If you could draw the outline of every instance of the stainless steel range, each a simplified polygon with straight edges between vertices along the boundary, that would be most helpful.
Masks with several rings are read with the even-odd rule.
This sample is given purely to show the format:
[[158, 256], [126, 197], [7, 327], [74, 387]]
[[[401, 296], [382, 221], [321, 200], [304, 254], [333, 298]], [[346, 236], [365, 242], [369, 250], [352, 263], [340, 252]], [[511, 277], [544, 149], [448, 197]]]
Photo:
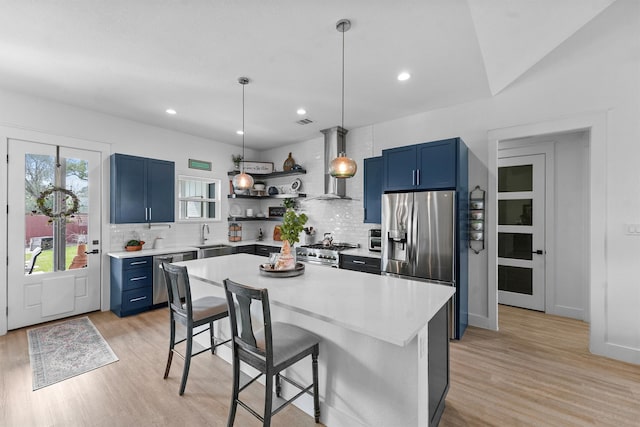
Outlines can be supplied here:
[[298, 261], [300, 261], [323, 265], [338, 268], [339, 266], [339, 253], [342, 251], [347, 249], [358, 248], [359, 244], [339, 243], [333, 243], [328, 246], [319, 243], [317, 244], [306, 245], [296, 248], [296, 256]]

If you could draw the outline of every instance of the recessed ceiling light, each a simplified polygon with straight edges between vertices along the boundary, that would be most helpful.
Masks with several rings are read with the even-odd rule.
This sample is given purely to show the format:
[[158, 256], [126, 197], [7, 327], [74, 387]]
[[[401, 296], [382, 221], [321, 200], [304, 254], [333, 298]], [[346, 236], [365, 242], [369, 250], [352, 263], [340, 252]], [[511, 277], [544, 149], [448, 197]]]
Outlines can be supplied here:
[[407, 72], [400, 72], [402, 73], [398, 74], [397, 79], [400, 81], [405, 81], [409, 79], [410, 79], [411, 75]]
[[170, 115], [173, 115], [177, 114], [177, 111], [173, 109], [166, 109], [165, 112]]
[[300, 108], [297, 110], [297, 114], [300, 115], [304, 115], [306, 114], [306, 110], [304, 108]]
[[242, 135], [245, 133], [241, 130], [237, 130], [236, 132], [238, 135]]

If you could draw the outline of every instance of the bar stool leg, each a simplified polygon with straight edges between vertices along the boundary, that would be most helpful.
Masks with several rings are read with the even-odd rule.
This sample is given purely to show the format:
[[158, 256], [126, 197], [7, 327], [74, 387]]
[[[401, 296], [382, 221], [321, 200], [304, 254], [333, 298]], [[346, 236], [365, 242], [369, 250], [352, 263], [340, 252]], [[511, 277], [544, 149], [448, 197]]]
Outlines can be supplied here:
[[227, 427], [233, 427], [234, 422], [237, 408], [237, 400], [239, 396], [240, 365], [239, 359], [234, 351], [233, 360], [233, 385], [231, 403], [229, 411], [228, 422]]
[[281, 397], [281, 380], [280, 375], [278, 372], [275, 377], [275, 383], [276, 395], [277, 397]]
[[264, 418], [263, 427], [270, 427], [272, 412], [273, 385], [274, 375], [268, 369], [267, 371], [265, 381], [265, 395]]
[[171, 313], [170, 318], [170, 342], [169, 351], [164, 377], [165, 380], [168, 376], [170, 371], [174, 350], [175, 344], [175, 322], [173, 317], [173, 313]]
[[189, 371], [192, 352], [193, 336], [193, 328], [191, 324], [187, 327], [186, 348], [184, 362], [184, 366], [179, 395], [183, 395], [186, 386], [188, 374]]
[[314, 412], [315, 423], [320, 423], [320, 413], [319, 398], [318, 375], [318, 354], [312, 354], [312, 364], [313, 386]]
[[214, 323], [213, 321], [209, 323], [210, 340], [211, 350], [212, 355], [213, 354], [215, 354], [216, 345], [215, 341], [214, 332]]

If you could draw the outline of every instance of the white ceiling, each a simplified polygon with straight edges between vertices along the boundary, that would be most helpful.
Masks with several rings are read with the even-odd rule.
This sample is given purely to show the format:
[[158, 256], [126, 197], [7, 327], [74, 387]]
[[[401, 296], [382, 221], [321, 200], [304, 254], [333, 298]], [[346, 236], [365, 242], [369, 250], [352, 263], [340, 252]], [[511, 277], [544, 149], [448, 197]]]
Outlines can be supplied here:
[[[318, 130], [340, 124], [341, 56], [342, 34], [335, 30], [336, 22], [343, 17], [352, 20], [352, 29], [345, 34], [345, 125], [347, 129], [492, 96], [500, 92], [616, 0], [401, 0], [320, 0], [181, 0], [1, 0], [0, 5], [0, 87], [37, 96], [231, 144], [241, 145], [241, 137], [234, 132], [242, 127], [242, 89], [236, 78], [247, 75], [252, 81], [246, 88], [245, 135], [247, 147], [265, 149], [319, 136]], [[311, 125], [297, 125], [299, 107], [305, 107]], [[409, 81], [397, 82], [396, 75], [405, 69], [413, 75]], [[179, 114], [169, 117], [164, 110], [173, 107]]]

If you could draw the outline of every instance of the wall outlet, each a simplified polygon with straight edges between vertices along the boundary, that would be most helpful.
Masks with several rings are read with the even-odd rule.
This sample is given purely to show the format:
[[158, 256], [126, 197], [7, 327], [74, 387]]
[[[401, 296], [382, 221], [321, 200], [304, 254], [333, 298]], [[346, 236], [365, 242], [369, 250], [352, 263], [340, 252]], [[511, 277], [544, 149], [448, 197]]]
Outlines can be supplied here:
[[640, 224], [627, 224], [625, 225], [626, 235], [631, 235], [640, 236]]

